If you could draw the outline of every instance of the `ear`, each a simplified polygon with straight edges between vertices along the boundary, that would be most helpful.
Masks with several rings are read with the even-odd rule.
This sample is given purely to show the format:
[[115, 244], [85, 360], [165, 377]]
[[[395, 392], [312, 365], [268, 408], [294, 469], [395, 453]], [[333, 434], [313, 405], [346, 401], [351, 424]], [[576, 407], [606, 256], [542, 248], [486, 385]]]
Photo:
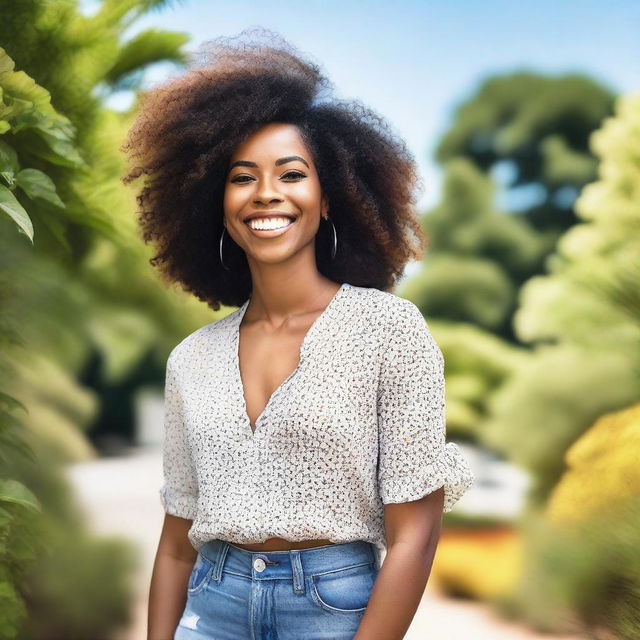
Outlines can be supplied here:
[[328, 201], [325, 195], [323, 193], [321, 200], [321, 216], [325, 218], [328, 218], [328, 211], [329, 207], [328, 205]]

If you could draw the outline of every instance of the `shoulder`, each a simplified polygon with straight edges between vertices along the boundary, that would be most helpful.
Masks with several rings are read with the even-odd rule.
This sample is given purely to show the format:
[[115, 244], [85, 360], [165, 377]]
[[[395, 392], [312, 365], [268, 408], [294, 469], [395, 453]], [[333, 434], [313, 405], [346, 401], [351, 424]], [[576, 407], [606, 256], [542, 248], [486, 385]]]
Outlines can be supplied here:
[[373, 288], [355, 287], [360, 309], [367, 323], [376, 326], [378, 339], [382, 347], [383, 361], [391, 366], [393, 371], [399, 370], [408, 363], [418, 363], [412, 366], [444, 368], [444, 356], [432, 333], [428, 323], [418, 306], [410, 300], [389, 292]]
[[426, 327], [426, 323], [419, 308], [411, 301], [393, 293], [375, 288], [356, 286], [352, 285], [355, 300], [359, 311], [366, 314], [367, 320], [378, 325], [385, 331], [393, 330], [394, 333], [403, 329], [419, 327]]
[[232, 323], [236, 315], [240, 312], [239, 307], [223, 317], [197, 329], [185, 337], [173, 347], [168, 357], [167, 366], [178, 367], [182, 364], [193, 364], [195, 358], [203, 354], [209, 354], [222, 346], [231, 336]]

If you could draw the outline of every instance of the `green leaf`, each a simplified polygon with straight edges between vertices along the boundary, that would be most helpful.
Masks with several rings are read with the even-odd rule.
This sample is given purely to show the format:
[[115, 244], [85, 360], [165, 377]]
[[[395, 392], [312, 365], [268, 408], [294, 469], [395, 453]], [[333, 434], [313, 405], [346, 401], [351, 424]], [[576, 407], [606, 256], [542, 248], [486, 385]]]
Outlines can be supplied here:
[[0, 210], [5, 211], [14, 221], [17, 224], [20, 231], [29, 237], [30, 240], [33, 244], [33, 224], [26, 211], [7, 187], [0, 185]]
[[68, 226], [56, 217], [53, 215], [42, 215], [39, 219], [48, 229], [51, 233], [60, 243], [69, 254], [72, 254], [73, 250], [67, 239], [66, 234]]
[[184, 64], [186, 60], [185, 55], [181, 50], [182, 46], [189, 41], [189, 34], [183, 33], [166, 31], [154, 28], [150, 28], [136, 35], [121, 46], [116, 60], [104, 80], [116, 88], [134, 88], [138, 86], [135, 81], [130, 82], [134, 87], [128, 86], [127, 78], [134, 77], [141, 77], [140, 71], [155, 63], [171, 61], [178, 64]]
[[41, 171], [33, 168], [25, 168], [16, 175], [15, 182], [25, 193], [32, 200], [42, 199], [57, 207], [65, 208], [65, 204], [60, 198], [57, 193], [55, 185], [51, 178]]
[[32, 109], [23, 111], [17, 118], [14, 127], [14, 134], [26, 129], [31, 130], [42, 144], [30, 147], [30, 151], [47, 160], [62, 166], [75, 167], [85, 165], [84, 161], [73, 144], [73, 139], [75, 131], [71, 123], [64, 120], [54, 120]]
[[12, 146], [0, 139], [0, 172], [15, 174], [20, 170], [20, 165], [18, 160], [17, 153]]
[[13, 479], [2, 479], [0, 482], [0, 501], [14, 503], [36, 511], [41, 511], [41, 505], [39, 501], [36, 497], [25, 485], [18, 481]]
[[34, 79], [23, 71], [11, 72], [0, 74], [0, 82], [6, 95], [11, 97], [12, 100], [19, 99], [33, 105], [38, 111], [56, 116], [58, 115], [51, 104], [51, 95], [45, 88], [37, 84]]
[[4, 48], [0, 47], [0, 74], [14, 71], [15, 65], [13, 59], [7, 54]]

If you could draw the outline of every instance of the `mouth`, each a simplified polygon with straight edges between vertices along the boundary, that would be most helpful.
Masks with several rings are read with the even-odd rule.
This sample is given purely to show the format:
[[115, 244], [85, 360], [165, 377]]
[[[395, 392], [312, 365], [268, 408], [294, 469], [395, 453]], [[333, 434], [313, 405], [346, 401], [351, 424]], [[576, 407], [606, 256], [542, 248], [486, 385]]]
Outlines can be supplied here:
[[246, 217], [243, 221], [254, 235], [261, 237], [270, 237], [279, 235], [287, 230], [297, 221], [298, 217], [292, 214], [283, 212], [271, 212], [269, 213], [253, 213]]

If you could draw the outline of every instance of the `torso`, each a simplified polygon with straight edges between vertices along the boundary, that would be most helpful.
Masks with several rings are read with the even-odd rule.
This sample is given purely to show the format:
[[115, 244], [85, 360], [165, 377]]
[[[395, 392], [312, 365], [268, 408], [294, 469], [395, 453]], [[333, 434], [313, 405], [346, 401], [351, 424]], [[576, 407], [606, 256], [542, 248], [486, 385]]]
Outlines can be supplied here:
[[[255, 431], [256, 421], [264, 410], [271, 396], [282, 382], [295, 370], [299, 363], [300, 351], [303, 339], [323, 309], [296, 321], [296, 328], [284, 327], [277, 333], [266, 336], [260, 328], [243, 322], [240, 326], [240, 347], [238, 351], [243, 389], [247, 414], [250, 420], [251, 429]], [[236, 546], [251, 551], [276, 551], [307, 548], [335, 543], [325, 539], [297, 541], [289, 541], [283, 538], [273, 537], [261, 543], [243, 544], [232, 542]], [[334, 296], [339, 288], [334, 287], [327, 297], [327, 302]]]

